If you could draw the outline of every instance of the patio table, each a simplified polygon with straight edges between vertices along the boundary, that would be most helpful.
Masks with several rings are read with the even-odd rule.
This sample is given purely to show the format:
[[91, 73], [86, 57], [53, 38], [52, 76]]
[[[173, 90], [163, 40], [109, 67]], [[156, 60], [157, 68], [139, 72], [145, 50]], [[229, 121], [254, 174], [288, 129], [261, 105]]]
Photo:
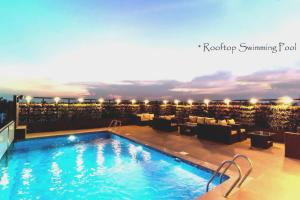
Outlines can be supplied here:
[[265, 131], [252, 131], [254, 132], [249, 132], [248, 135], [250, 137], [251, 141], [251, 147], [253, 147], [267, 149], [273, 146], [272, 136], [276, 134], [276, 133], [269, 132]]

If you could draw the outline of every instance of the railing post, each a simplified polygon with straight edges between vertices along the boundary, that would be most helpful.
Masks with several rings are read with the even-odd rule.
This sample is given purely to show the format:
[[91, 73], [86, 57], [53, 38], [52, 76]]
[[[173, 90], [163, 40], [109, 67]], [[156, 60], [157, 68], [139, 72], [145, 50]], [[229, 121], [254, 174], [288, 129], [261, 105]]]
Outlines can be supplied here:
[[13, 95], [13, 109], [12, 111], [13, 115], [13, 119], [11, 119], [15, 121], [15, 130], [16, 128], [19, 123], [19, 110], [18, 101], [18, 97], [17, 95]]

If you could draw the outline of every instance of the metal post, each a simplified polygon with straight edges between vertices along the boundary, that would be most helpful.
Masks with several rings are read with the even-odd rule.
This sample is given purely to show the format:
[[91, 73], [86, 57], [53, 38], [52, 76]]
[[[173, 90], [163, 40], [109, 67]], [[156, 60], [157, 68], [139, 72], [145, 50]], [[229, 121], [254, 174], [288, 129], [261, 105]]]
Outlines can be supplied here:
[[13, 119], [11, 120], [15, 121], [15, 127], [14, 125], [15, 131], [19, 123], [19, 108], [18, 97], [17, 95], [13, 95], [13, 109], [12, 114], [13, 112]]

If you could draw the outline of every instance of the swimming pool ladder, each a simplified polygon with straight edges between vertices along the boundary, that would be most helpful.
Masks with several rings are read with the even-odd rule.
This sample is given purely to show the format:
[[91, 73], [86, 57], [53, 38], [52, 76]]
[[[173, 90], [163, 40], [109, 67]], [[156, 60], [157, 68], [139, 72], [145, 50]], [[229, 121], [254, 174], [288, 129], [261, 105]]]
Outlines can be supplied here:
[[[252, 171], [253, 167], [252, 161], [246, 156], [241, 154], [238, 154], [234, 156], [232, 160], [227, 160], [222, 162], [222, 163], [215, 172], [208, 182], [206, 188], [207, 193], [209, 190], [209, 186], [210, 184], [219, 173], [222, 168], [227, 164], [227, 165], [219, 177], [219, 182], [221, 183], [224, 176], [224, 175], [227, 171], [232, 165], [235, 166], [236, 169], [238, 173], [238, 177], [237, 178], [226, 193], [225, 193], [224, 197], [226, 197], [227, 199], [228, 196], [235, 187], [237, 186], [240, 188], [243, 183]], [[249, 167], [243, 178], [242, 177], [242, 174], [240, 166], [236, 163], [236, 161], [238, 158], [242, 158], [246, 160], [249, 166]], [[241, 177], [242, 179], [241, 181]]]
[[119, 120], [112, 120], [109, 125], [109, 128], [112, 127], [122, 126], [122, 122]]

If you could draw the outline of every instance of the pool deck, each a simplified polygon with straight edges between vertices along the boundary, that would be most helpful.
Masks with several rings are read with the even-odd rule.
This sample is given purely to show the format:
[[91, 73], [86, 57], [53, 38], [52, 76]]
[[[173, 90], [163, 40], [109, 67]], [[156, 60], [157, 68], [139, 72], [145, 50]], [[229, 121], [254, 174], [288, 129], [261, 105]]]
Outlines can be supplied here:
[[[251, 149], [249, 138], [245, 141], [229, 145], [220, 144], [205, 140], [199, 140], [194, 137], [181, 135], [176, 132], [169, 132], [157, 131], [148, 126], [125, 126], [116, 128], [109, 130], [125, 137], [179, 157], [192, 162], [215, 170], [222, 161], [230, 159], [237, 154], [243, 154], [249, 157], [253, 162], [253, 171], [250, 176], [240, 189], [234, 189], [227, 199], [247, 200], [283, 200], [285, 199], [290, 200], [299, 199], [300, 195], [300, 160], [285, 158], [284, 153], [284, 144], [275, 143], [273, 147], [267, 150], [257, 149]], [[97, 129], [74, 130], [27, 134], [26, 138], [44, 137], [57, 135], [70, 134], [108, 130], [107, 128], [95, 128]], [[232, 179], [222, 184], [201, 197], [200, 199], [225, 199], [223, 195], [229, 185], [234, 179]], [[242, 160], [239, 163], [243, 171], [247, 171], [247, 163]], [[179, 152], [187, 152], [187, 155], [184, 155]], [[232, 170], [230, 174], [235, 173]]]

